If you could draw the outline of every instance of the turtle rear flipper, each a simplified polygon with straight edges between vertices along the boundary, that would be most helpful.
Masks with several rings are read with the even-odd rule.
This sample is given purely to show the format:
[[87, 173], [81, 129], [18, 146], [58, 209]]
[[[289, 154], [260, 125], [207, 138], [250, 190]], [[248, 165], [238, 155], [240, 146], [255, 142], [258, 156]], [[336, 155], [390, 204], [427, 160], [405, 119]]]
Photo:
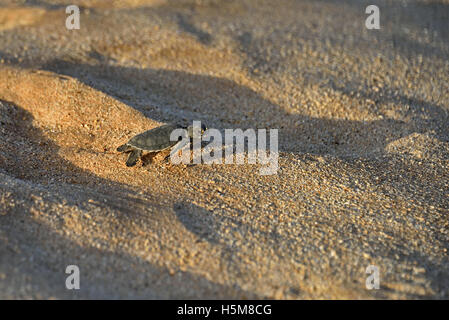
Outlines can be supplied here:
[[129, 156], [127, 161], [126, 164], [129, 168], [130, 167], [134, 166], [137, 162], [139, 158], [142, 154], [142, 151], [140, 150], [133, 150]]
[[118, 153], [119, 152], [127, 152], [132, 151], [132, 147], [127, 144], [124, 144], [120, 146], [117, 148]]

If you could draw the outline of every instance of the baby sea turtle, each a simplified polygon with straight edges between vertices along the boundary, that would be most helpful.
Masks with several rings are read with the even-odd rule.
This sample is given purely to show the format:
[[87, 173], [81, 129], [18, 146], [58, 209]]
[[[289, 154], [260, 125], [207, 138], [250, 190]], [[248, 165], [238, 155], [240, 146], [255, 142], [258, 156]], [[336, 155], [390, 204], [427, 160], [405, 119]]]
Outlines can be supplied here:
[[[170, 136], [173, 130], [181, 128], [187, 129], [187, 135], [191, 140], [193, 137], [193, 126], [186, 127], [179, 126], [172, 124], [167, 124], [157, 127], [139, 134], [130, 139], [128, 142], [116, 148], [118, 152], [130, 152], [126, 165], [130, 167], [134, 166], [142, 155], [143, 152], [157, 153], [171, 148], [176, 145], [181, 138], [181, 136], [178, 141], [170, 141]], [[205, 126], [201, 124], [201, 134], [206, 130]]]

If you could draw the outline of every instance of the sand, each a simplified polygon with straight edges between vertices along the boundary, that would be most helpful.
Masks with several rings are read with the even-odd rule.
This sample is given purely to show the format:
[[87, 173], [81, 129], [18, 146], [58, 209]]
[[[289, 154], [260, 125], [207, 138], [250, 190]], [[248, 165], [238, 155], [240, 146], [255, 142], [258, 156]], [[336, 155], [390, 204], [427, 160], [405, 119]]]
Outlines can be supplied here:
[[[381, 30], [365, 29], [365, 1], [217, 1], [144, 1], [0, 0], [0, 299], [150, 298], [235, 299], [449, 299], [449, 1], [376, 1], [381, 10]], [[200, 120], [211, 128], [279, 128], [279, 169], [276, 175], [259, 176], [259, 165], [175, 165], [162, 161], [162, 156], [128, 169], [125, 156], [114, 149], [136, 134], [166, 122], [188, 122]], [[65, 6], [76, 2], [81, 8], [81, 30], [65, 29]], [[78, 265], [81, 279], [79, 290], [66, 290], [67, 265]], [[380, 273], [380, 290], [366, 289], [367, 266], [376, 265]]]

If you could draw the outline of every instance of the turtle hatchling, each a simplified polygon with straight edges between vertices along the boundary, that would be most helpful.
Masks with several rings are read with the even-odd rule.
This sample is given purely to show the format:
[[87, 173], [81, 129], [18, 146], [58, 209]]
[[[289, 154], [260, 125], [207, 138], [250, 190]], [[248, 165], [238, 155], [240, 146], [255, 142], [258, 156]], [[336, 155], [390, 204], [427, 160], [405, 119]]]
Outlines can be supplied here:
[[[183, 129], [187, 129], [187, 135], [191, 140], [193, 137], [193, 126], [185, 127], [172, 124], [166, 124], [139, 134], [130, 139], [128, 142], [116, 148], [118, 152], [131, 152], [126, 163], [129, 168], [135, 165], [144, 152], [155, 153], [170, 149], [176, 145], [181, 138], [181, 136], [178, 141], [170, 141], [170, 136], [173, 130], [181, 128]], [[205, 125], [201, 125], [201, 134], [203, 134], [206, 129]]]

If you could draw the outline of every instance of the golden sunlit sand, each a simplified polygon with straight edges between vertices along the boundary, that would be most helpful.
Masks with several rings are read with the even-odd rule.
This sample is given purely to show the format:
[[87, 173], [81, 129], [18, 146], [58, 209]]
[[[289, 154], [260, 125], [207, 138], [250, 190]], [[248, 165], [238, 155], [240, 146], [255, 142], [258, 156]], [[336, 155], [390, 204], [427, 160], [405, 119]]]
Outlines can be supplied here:
[[[448, 3], [444, 1], [410, 1], [408, 7], [395, 0], [382, 7], [381, 31], [365, 29], [365, 8], [356, 1], [282, 1], [282, 5], [271, 1], [81, 1], [81, 30], [67, 30], [65, 8], [72, 1], [54, 0], [26, 2], [1, 1], [0, 19], [0, 298], [177, 298], [364, 299], [449, 298], [449, 62]], [[115, 149], [136, 134], [168, 122], [188, 122], [200, 120], [211, 128], [279, 128], [279, 169], [276, 175], [259, 176], [259, 165], [175, 165], [163, 162], [160, 156], [131, 168], [125, 167], [126, 156]], [[75, 264], [81, 269], [81, 290], [72, 291], [65, 289], [66, 266]], [[366, 290], [367, 266], [379, 266], [381, 281], [379, 290]]]

